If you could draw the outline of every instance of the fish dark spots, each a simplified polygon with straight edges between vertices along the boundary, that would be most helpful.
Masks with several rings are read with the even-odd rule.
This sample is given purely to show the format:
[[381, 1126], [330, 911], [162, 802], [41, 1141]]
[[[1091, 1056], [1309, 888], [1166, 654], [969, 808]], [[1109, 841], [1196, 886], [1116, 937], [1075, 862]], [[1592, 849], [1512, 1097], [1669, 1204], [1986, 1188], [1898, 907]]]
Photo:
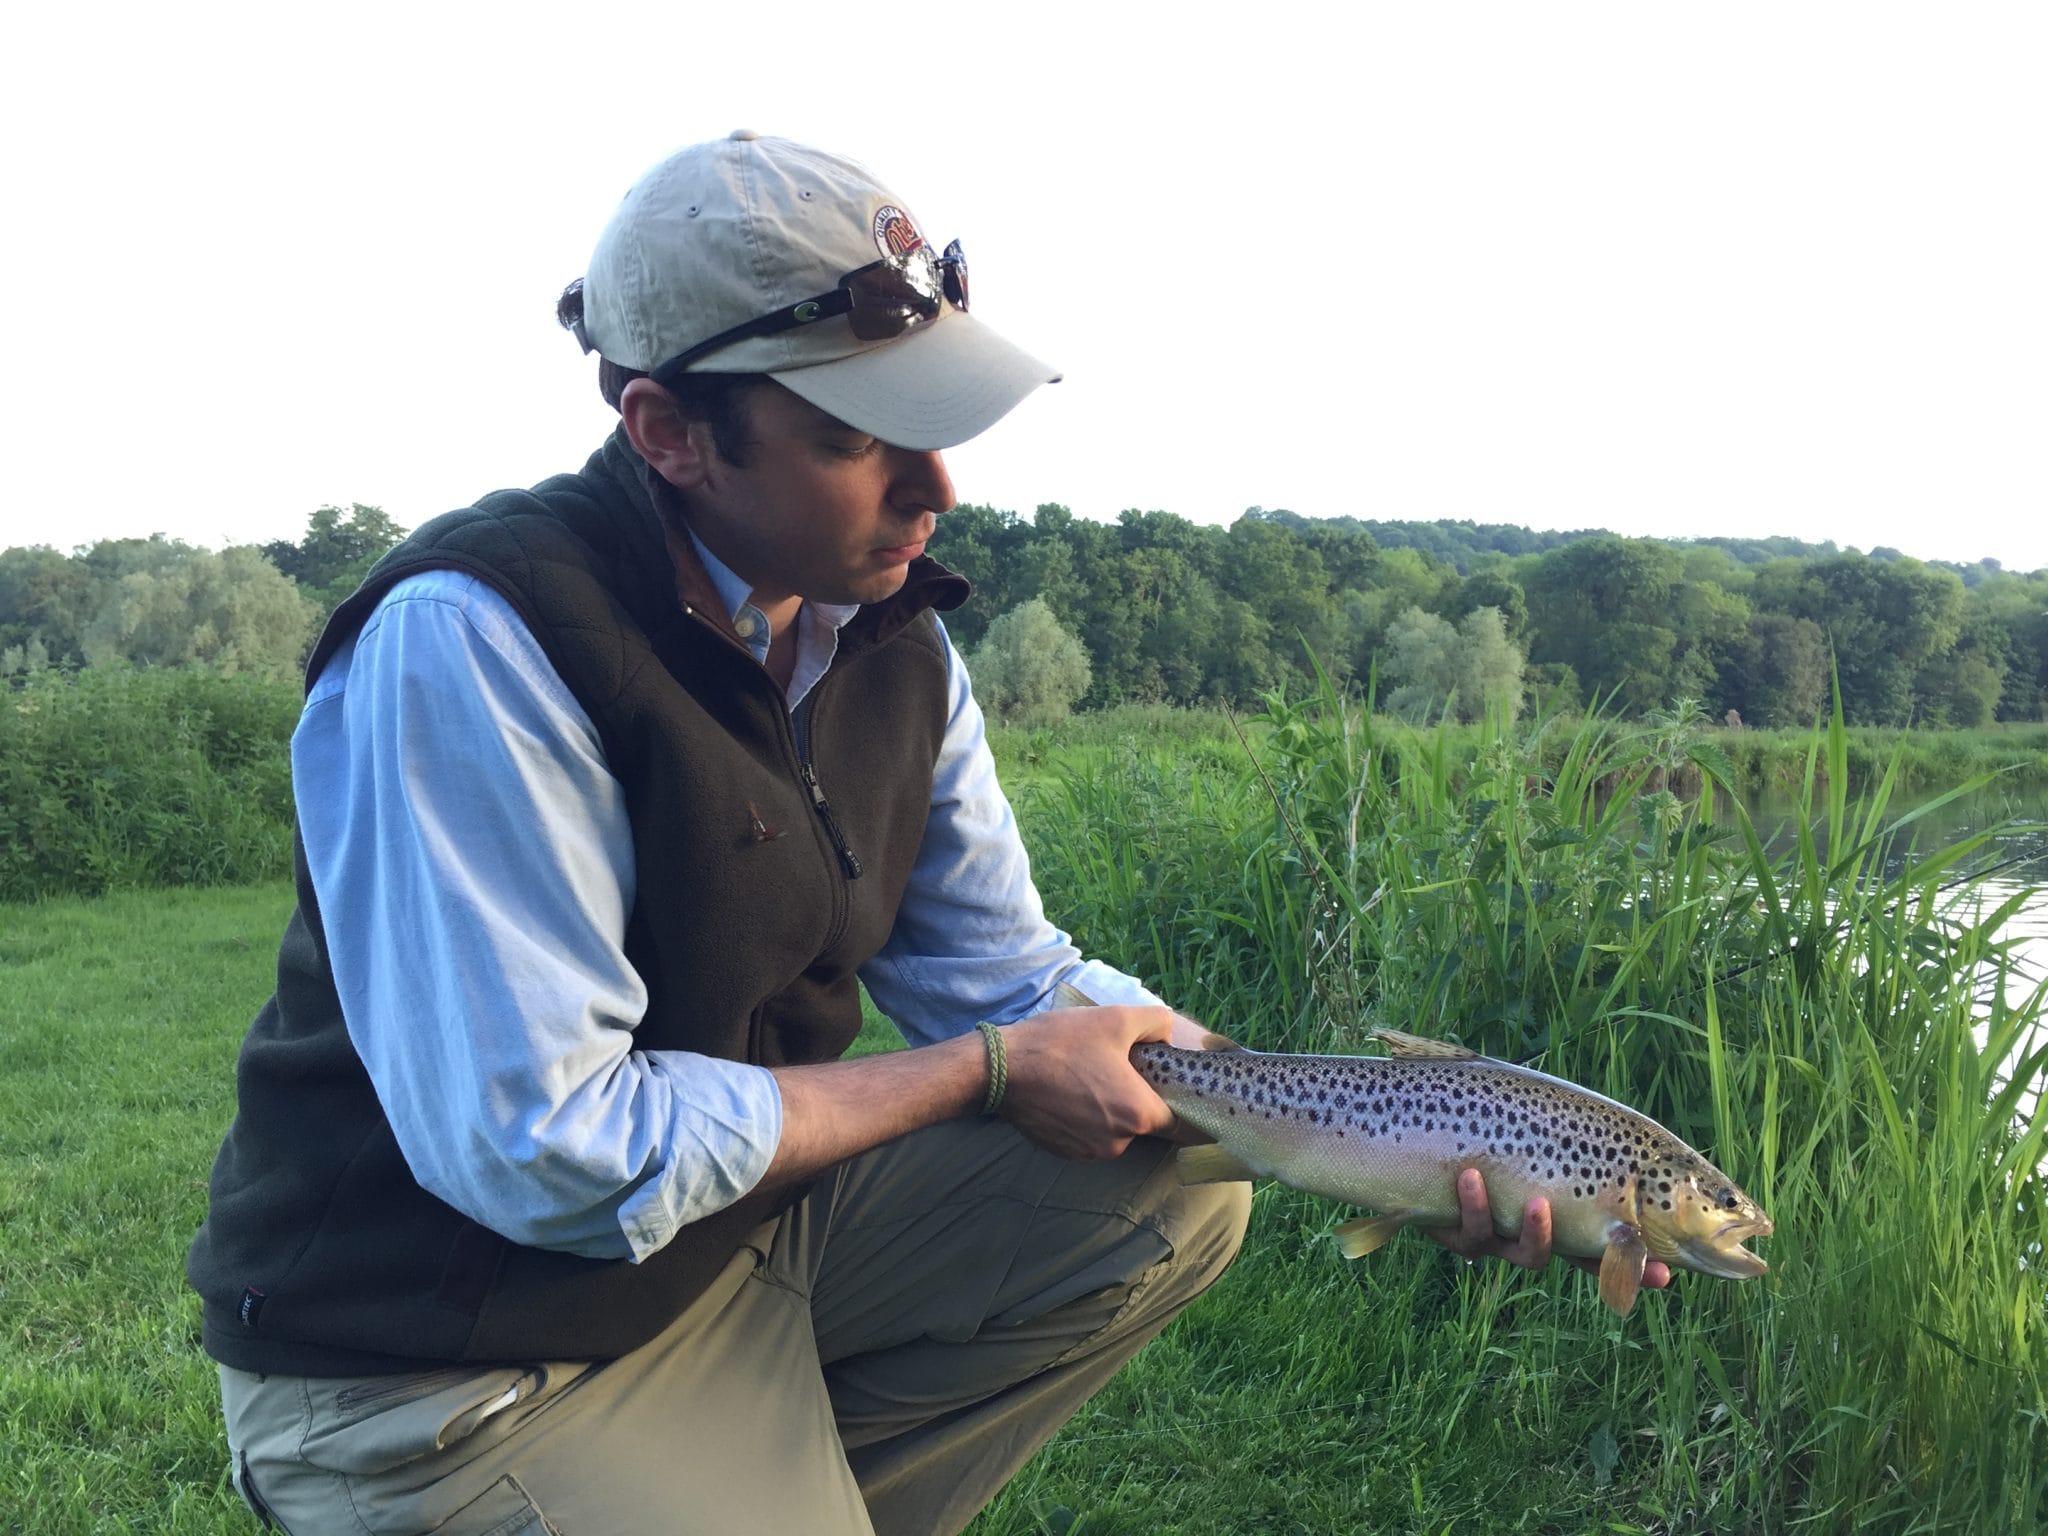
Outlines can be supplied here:
[[1667, 1210], [1672, 1210], [1672, 1201], [1667, 1198], [1660, 1202], [1662, 1209]]
[[1423, 1128], [1427, 1132], [1433, 1132], [1435, 1128], [1435, 1120], [1432, 1118], [1426, 1121]]
[[1467, 1144], [1461, 1140], [1456, 1142], [1455, 1146], [1455, 1150], [1460, 1153], [1464, 1152]]
[[1335, 1133], [1339, 1139], [1343, 1139], [1346, 1134], [1344, 1130], [1340, 1129]]
[[1229, 1107], [1228, 1113], [1232, 1116], [1236, 1116], [1236, 1108], [1234, 1105]]
[[1658, 1187], [1660, 1193], [1665, 1194], [1669, 1194], [1671, 1190], [1671, 1183], [1667, 1180], [1659, 1182]]

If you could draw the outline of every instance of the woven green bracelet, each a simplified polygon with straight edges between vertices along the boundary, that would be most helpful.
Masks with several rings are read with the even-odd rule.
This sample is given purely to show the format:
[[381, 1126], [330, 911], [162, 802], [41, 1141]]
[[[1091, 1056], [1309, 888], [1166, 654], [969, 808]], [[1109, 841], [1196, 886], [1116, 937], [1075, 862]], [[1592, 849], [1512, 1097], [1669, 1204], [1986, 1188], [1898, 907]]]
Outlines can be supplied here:
[[985, 1117], [996, 1115], [1004, 1096], [1007, 1080], [1006, 1049], [999, 1030], [995, 1024], [983, 1022], [976, 1026], [985, 1041], [988, 1063], [988, 1088], [980, 1113]]

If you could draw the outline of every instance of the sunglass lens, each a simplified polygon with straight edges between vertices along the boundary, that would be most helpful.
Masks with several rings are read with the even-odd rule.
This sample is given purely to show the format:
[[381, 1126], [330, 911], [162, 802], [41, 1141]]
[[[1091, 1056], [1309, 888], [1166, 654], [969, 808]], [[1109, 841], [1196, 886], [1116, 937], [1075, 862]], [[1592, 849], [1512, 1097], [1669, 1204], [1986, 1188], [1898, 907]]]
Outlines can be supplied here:
[[919, 323], [937, 317], [941, 299], [932, 274], [929, 253], [919, 252], [904, 258], [884, 261], [850, 274], [846, 282], [854, 300], [849, 317], [856, 338], [866, 340], [890, 339]]
[[956, 238], [948, 244], [939, 263], [944, 296], [958, 309], [965, 313], [969, 307], [968, 267], [961, 242]]

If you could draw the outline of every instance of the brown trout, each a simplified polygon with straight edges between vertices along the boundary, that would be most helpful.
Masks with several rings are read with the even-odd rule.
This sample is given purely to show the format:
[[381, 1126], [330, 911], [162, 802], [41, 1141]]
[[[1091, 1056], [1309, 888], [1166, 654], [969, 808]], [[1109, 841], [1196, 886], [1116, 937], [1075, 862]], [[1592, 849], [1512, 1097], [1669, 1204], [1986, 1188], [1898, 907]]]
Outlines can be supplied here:
[[1213, 1136], [1216, 1144], [1179, 1149], [1180, 1173], [1187, 1184], [1263, 1177], [1380, 1212], [1341, 1224], [1333, 1234], [1348, 1259], [1369, 1255], [1408, 1223], [1441, 1228], [1458, 1223], [1455, 1177], [1466, 1166], [1482, 1172], [1497, 1231], [1518, 1236], [1525, 1202], [1539, 1195], [1551, 1202], [1554, 1252], [1600, 1261], [1599, 1292], [1610, 1309], [1624, 1317], [1633, 1309], [1647, 1258], [1733, 1280], [1754, 1277], [1769, 1267], [1741, 1243], [1773, 1232], [1772, 1222], [1730, 1178], [1652, 1119], [1576, 1084], [1444, 1043], [1381, 1028], [1373, 1034], [1394, 1053], [1387, 1058], [1254, 1053], [1212, 1034], [1212, 1048], [1194, 1052], [1156, 1043], [1133, 1047], [1131, 1062], [1182, 1120]]

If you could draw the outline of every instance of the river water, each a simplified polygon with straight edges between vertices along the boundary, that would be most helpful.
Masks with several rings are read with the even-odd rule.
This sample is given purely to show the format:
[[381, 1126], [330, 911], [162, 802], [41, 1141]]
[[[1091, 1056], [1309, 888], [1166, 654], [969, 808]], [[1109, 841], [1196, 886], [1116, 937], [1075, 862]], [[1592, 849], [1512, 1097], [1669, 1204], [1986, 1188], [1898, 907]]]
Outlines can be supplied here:
[[[2048, 969], [2048, 785], [2014, 790], [1995, 785], [1927, 812], [1906, 831], [1923, 855], [1993, 827], [2005, 827], [1976, 857], [1976, 869], [2005, 864], [1973, 887], [1973, 898], [1993, 907], [2023, 891], [2028, 893], [2027, 903], [2009, 920], [2004, 933], [2015, 940], [2016, 971], [2006, 977], [2007, 998], [2016, 1006], [2026, 999]], [[1775, 847], [1796, 826], [1797, 804], [1768, 798], [1749, 807], [1759, 834]], [[1895, 801], [1885, 819], [1890, 824], [1916, 807], [1911, 798]], [[2035, 1043], [2048, 1038], [2048, 1019], [2037, 1025]], [[2022, 1109], [2031, 1115], [2039, 1084]], [[1957, 906], [1957, 917], [1973, 915], [1967, 907]]]

